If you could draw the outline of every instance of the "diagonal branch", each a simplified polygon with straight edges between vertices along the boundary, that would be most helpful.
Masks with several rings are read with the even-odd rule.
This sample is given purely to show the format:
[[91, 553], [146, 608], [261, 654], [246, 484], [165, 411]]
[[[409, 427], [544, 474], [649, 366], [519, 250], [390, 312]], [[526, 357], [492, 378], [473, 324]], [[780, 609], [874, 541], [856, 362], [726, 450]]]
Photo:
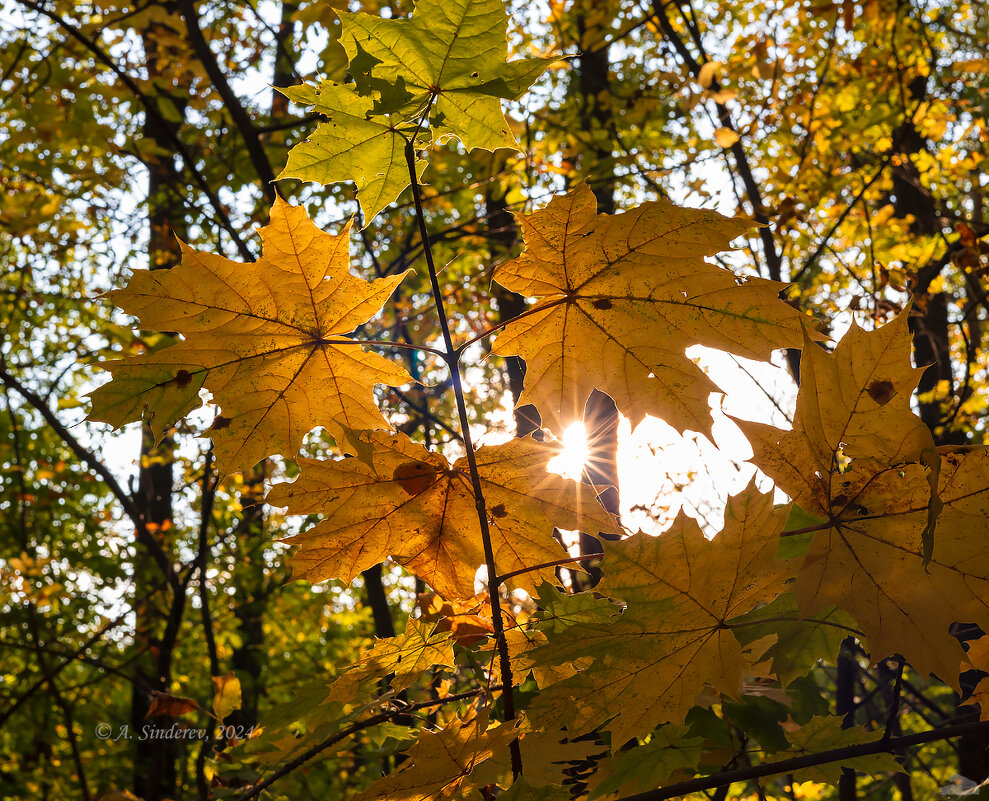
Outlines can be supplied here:
[[8, 372], [5, 365], [0, 361], [0, 378], [4, 385], [15, 391], [29, 403], [46, 421], [78, 458], [103, 480], [134, 525], [138, 540], [146, 547], [170, 586], [177, 591], [180, 583], [171, 561], [159, 542], [149, 531], [141, 514], [131, 495], [127, 493], [112, 474], [93, 452], [83, 446], [78, 440], [56, 416], [42, 398], [22, 384]]
[[154, 118], [171, 141], [199, 188], [206, 196], [215, 212], [219, 225], [230, 235], [240, 254], [246, 261], [254, 261], [255, 257], [234, 227], [223, 205], [203, 175], [197, 170], [193, 156], [158, 109], [153, 99], [143, 92], [134, 79], [119, 67], [107, 53], [94, 41], [74, 25], [34, 0], [16, 0], [22, 5], [47, 17], [90, 51], [98, 61], [108, 67], [142, 104], [147, 114]]
[[[759, 188], [739, 138], [729, 148], [735, 161], [739, 176], [742, 181], [752, 207], [754, 220], [760, 224], [759, 236], [762, 243], [768, 267], [768, 275], [772, 280], [782, 281], [782, 261], [769, 225], [769, 219], [766, 215]], [[690, 52], [685, 43], [668, 18], [665, 7], [653, 1], [653, 14], [667, 38], [692, 74], [696, 77], [700, 74], [702, 65]], [[722, 126], [737, 133], [730, 111], [724, 103], [716, 102], [717, 117]], [[715, 77], [710, 86], [711, 90], [716, 92], [720, 89], [720, 85]]]
[[892, 753], [894, 749], [952, 738], [989, 730], [989, 720], [963, 724], [859, 744], [723, 772], [673, 784], [659, 789], [622, 797], [617, 801], [664, 801], [693, 793], [725, 786], [735, 782], [788, 773], [801, 769], [826, 764], [846, 761], [859, 757], [883, 753]]
[[259, 179], [262, 183], [262, 190], [269, 203], [274, 203], [276, 196], [274, 171], [261, 143], [257, 130], [240, 100], [232, 90], [199, 26], [199, 17], [195, 5], [195, 0], [181, 0], [179, 4], [183, 18], [185, 19], [190, 43], [222, 100], [245, 144], [250, 160]]
[[258, 796], [265, 790], [281, 778], [291, 773], [330, 747], [354, 734], [395, 718], [408, 716], [410, 712], [469, 698], [491, 691], [500, 690], [501, 686], [492, 686], [434, 699], [383, 711], [361, 721], [356, 722], [328, 737], [289, 762], [266, 779], [256, 784], [236, 798], [235, 801], [250, 801]]

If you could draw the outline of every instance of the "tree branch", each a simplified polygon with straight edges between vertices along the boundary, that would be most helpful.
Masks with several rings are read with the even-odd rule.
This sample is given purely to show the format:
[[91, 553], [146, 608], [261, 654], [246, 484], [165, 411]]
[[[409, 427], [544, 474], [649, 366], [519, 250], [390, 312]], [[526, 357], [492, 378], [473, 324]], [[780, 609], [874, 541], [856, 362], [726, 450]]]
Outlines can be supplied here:
[[130, 494], [126, 492], [109, 470], [97, 459], [95, 455], [78, 441], [39, 396], [24, 386], [8, 372], [5, 365], [0, 361], [0, 378], [6, 386], [14, 390], [39, 412], [46, 421], [78, 458], [103, 480], [134, 525], [138, 539], [147, 548], [168, 583], [174, 590], [178, 591], [180, 582], [170, 559], [157, 540], [147, 528], [138, 508]]
[[271, 164], [258, 136], [258, 132], [238, 97], [232, 90], [199, 26], [199, 19], [194, 0], [180, 0], [181, 13], [185, 20], [190, 43], [222, 100], [245, 144], [249, 157], [257, 175], [262, 184], [262, 191], [269, 203], [274, 203], [277, 195], [274, 185], [275, 177]]
[[245, 260], [254, 261], [254, 256], [233, 226], [231, 221], [221, 202], [204, 177], [196, 168], [194, 158], [159, 111], [152, 98], [143, 92], [133, 78], [117, 66], [115, 62], [91, 39], [69, 22], [33, 0], [16, 0], [21, 4], [43, 15], [51, 20], [84, 46], [102, 63], [108, 67], [127, 87], [141, 103], [145, 109], [162, 127], [173, 144], [196, 183], [206, 196], [215, 212], [219, 224], [231, 237], [238, 251]]
[[845, 747], [729, 771], [673, 784], [666, 787], [633, 795], [621, 797], [618, 801], [663, 801], [693, 793], [728, 785], [735, 782], [792, 772], [804, 768], [848, 760], [859, 757], [882, 753], [891, 753], [894, 749], [952, 738], [989, 730], [989, 720], [963, 724]]
[[[415, 166], [415, 136], [406, 142], [405, 153], [415, 205], [419, 229], [446, 351], [445, 356], [451, 375], [478, 518], [489, 580], [489, 595], [492, 611], [492, 623], [495, 634], [504, 689], [504, 717], [507, 722], [515, 718], [512, 672], [505, 632], [498, 587], [494, 581], [497, 574], [484, 499], [469, 426], [469, 421], [460, 374], [459, 359], [461, 351], [454, 346], [447, 319], [431, 249], [423, 211], [421, 193]], [[516, 778], [522, 774], [522, 762], [519, 742], [516, 738], [510, 745], [512, 769]]]

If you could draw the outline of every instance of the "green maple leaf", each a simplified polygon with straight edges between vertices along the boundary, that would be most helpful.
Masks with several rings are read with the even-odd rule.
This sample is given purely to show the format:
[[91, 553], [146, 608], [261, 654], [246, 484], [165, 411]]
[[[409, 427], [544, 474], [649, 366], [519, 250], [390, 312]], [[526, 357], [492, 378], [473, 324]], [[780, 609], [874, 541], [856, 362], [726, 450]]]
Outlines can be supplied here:
[[363, 650], [360, 659], [331, 683], [325, 701], [352, 704], [360, 701], [373, 699], [380, 689], [379, 685], [384, 676], [393, 675], [390, 684], [394, 690], [404, 690], [431, 668], [454, 665], [452, 643], [449, 632], [435, 632], [433, 624], [423, 620], [410, 618], [403, 633], [396, 636], [377, 640], [372, 646]]
[[[878, 732], [869, 732], [861, 728], [843, 729], [841, 718], [824, 716], [814, 717], [800, 728], [787, 732], [790, 748], [774, 753], [774, 759], [796, 757], [873, 742], [879, 739]], [[886, 772], [903, 772], [903, 768], [888, 752], [868, 755], [848, 757], [840, 760], [794, 771], [794, 776], [799, 781], [814, 781], [837, 784], [843, 766], [871, 774]]]
[[[327, 184], [348, 179], [355, 182], [365, 222], [370, 222], [383, 208], [396, 199], [409, 184], [409, 174], [405, 154], [406, 142], [415, 136], [415, 124], [405, 121], [398, 115], [371, 115], [373, 100], [357, 93], [355, 87], [323, 81], [319, 86], [301, 85], [278, 90], [299, 106], [310, 106], [326, 119], [306, 141], [291, 150], [286, 166], [278, 178], [293, 178]], [[426, 162], [418, 159], [416, 163], [417, 174], [421, 174]]]
[[855, 635], [854, 621], [848, 614], [833, 606], [825, 608], [812, 616], [800, 616], [795, 593], [789, 592], [781, 595], [772, 602], [730, 621], [733, 630], [741, 643], [746, 644], [774, 634], [775, 641], [760, 658], [760, 662], [772, 658], [772, 670], [785, 686], [799, 676], [806, 674], [819, 658], [834, 661], [842, 640], [851, 633]]
[[501, 109], [500, 99], [517, 100], [555, 58], [523, 59], [507, 62], [507, 17], [502, 0], [421, 0], [408, 20], [385, 19], [361, 13], [337, 12], [343, 24], [341, 42], [350, 59], [350, 70], [361, 94], [375, 98], [374, 114], [400, 114], [415, 118], [427, 110], [436, 139], [454, 135], [469, 149], [518, 148]]
[[[405, 149], [408, 142], [423, 145], [452, 136], [460, 140], [467, 149], [519, 148], [501, 109], [501, 99], [517, 100], [555, 58], [523, 59], [507, 62], [507, 18], [502, 0], [462, 0], [452, 3], [422, 0], [409, 20], [387, 20], [361, 13], [337, 12], [344, 26], [341, 41], [347, 53], [356, 87], [326, 82], [316, 87], [304, 85], [279, 90], [295, 103], [310, 107], [327, 118], [306, 141], [294, 148], [280, 177], [328, 184], [348, 180], [355, 181], [366, 223], [398, 196], [410, 183]], [[416, 160], [416, 172], [420, 174], [426, 162]]]

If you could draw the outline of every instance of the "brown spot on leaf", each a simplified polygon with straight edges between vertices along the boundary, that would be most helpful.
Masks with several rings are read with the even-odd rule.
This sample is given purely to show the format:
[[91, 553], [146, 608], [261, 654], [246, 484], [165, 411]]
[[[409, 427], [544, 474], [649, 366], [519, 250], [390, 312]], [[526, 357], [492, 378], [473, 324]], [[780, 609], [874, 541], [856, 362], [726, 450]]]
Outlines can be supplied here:
[[192, 381], [192, 374], [181, 368], [177, 373], [174, 379], [173, 379], [179, 388], [185, 388]]
[[610, 299], [604, 298], [600, 298], [592, 302], [593, 307], [597, 309], [604, 310], [609, 310], [613, 308], [613, 304]]
[[867, 392], [872, 399], [880, 405], [884, 405], [890, 401], [896, 393], [894, 386], [890, 381], [883, 380], [881, 381], [875, 381], [867, 388]]
[[411, 496], [417, 495], [427, 489], [435, 480], [437, 471], [433, 466], [420, 462], [411, 461], [400, 465], [394, 470], [393, 479], [397, 481], [404, 491]]
[[233, 419], [221, 416], [217, 416], [213, 422], [209, 430], [215, 431], [225, 429], [229, 427]]
[[490, 508], [491, 515], [496, 518], [501, 519], [507, 516], [507, 512], [503, 503]]

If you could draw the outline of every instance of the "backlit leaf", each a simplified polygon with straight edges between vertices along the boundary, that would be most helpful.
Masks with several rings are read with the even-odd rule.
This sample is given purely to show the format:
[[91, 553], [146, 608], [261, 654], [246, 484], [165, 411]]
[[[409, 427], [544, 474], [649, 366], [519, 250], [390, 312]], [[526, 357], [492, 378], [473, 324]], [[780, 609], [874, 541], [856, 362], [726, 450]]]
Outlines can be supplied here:
[[427, 108], [435, 139], [450, 135], [457, 137], [467, 149], [518, 148], [501, 110], [500, 99], [517, 99], [554, 59], [523, 59], [507, 62], [507, 18], [502, 0], [419, 0], [411, 17], [406, 20], [387, 19], [362, 13], [338, 12], [344, 26], [341, 41], [350, 59], [350, 69], [360, 93], [375, 98], [374, 114], [403, 113], [410, 120]]
[[680, 515], [670, 530], [656, 538], [641, 533], [622, 541], [605, 544], [604, 578], [594, 590], [626, 602], [626, 610], [608, 622], [575, 626], [549, 638], [548, 645], [532, 653], [533, 663], [559, 663], [593, 655], [591, 667], [539, 694], [530, 711], [533, 716], [557, 716], [575, 731], [586, 731], [606, 721], [614, 742], [623, 743], [632, 737], [643, 736], [658, 724], [670, 721], [680, 724], [707, 684], [733, 697], [739, 694], [743, 679], [760, 656], [743, 648], [726, 622], [761, 602], [769, 601], [782, 591], [789, 563], [776, 558], [779, 534], [786, 519], [786, 508], [774, 509], [771, 496], [758, 493], [753, 485], [729, 500], [724, 530], [709, 542], [693, 519]]
[[[315, 582], [335, 577], [350, 581], [364, 569], [390, 556], [421, 578], [445, 598], [473, 597], [476, 569], [485, 563], [472, 486], [465, 457], [450, 465], [444, 456], [429, 452], [403, 435], [369, 433], [362, 435], [374, 448], [373, 466], [352, 458], [334, 461], [300, 460], [301, 476], [294, 484], [279, 484], [268, 494], [268, 503], [287, 507], [290, 514], [324, 514], [325, 520], [291, 540], [297, 547], [291, 559], [295, 576]], [[553, 536], [553, 528], [617, 532], [615, 521], [597, 502], [593, 488], [545, 471], [547, 462], [557, 454], [556, 447], [525, 438], [479, 449], [476, 454], [497, 569], [504, 574], [561, 558], [565, 555]], [[529, 588], [554, 575], [553, 568], [545, 568], [510, 579], [508, 586]]]
[[391, 674], [390, 686], [395, 690], [403, 690], [432, 668], [442, 666], [450, 667], [454, 666], [452, 640], [447, 632], [434, 632], [434, 624], [410, 618], [403, 633], [394, 637], [377, 640], [371, 647], [362, 651], [360, 660], [334, 680], [329, 686], [327, 701], [353, 704], [356, 700], [375, 697], [379, 690], [378, 683]]
[[340, 443], [346, 442], [345, 429], [374, 429], [388, 426], [375, 404], [372, 390], [375, 384], [400, 385], [412, 380], [401, 366], [363, 348], [348, 334], [375, 315], [407, 273], [367, 282], [349, 273], [349, 224], [340, 235], [325, 234], [309, 220], [304, 210], [278, 200], [272, 208], [270, 224], [261, 230], [265, 253], [255, 264], [243, 264], [183, 246], [183, 264], [172, 269], [136, 272], [127, 288], [108, 293], [123, 310], [140, 318], [141, 328], [181, 333], [183, 340], [161, 350], [104, 364], [114, 379], [93, 393], [91, 418], [118, 426], [145, 417], [160, 437], [176, 419], [200, 405], [199, 389], [209, 389], [221, 411], [208, 432], [213, 439], [217, 464], [225, 471], [245, 470], [271, 454], [295, 455], [309, 430], [324, 425]]
[[525, 316], [510, 323], [494, 342], [495, 353], [521, 356], [526, 362], [525, 389], [518, 403], [534, 403], [550, 426], [581, 417], [586, 399], [594, 388], [607, 392], [635, 425], [648, 413], [662, 418], [679, 430], [710, 431], [709, 394], [717, 388], [685, 354], [685, 348], [699, 343], [756, 359], [766, 359], [773, 349], [801, 344], [800, 314], [777, 297], [784, 285], [757, 278], [742, 279], [704, 259], [728, 248], [731, 240], [751, 230], [749, 221], [727, 218], [710, 211], [680, 208], [665, 200], [645, 203], [633, 210], [615, 215], [597, 214], [595, 196], [585, 184], [566, 196], [555, 198], [544, 210], [517, 217], [527, 246], [522, 256], [498, 268], [494, 280], [519, 294], [536, 297], [539, 301]]
[[[290, 178], [327, 184], [348, 180], [355, 181], [365, 223], [369, 223], [379, 211], [393, 201], [410, 183], [405, 151], [406, 140], [414, 138], [416, 125], [390, 115], [371, 115], [372, 100], [358, 94], [354, 87], [324, 81], [317, 86], [301, 85], [278, 90], [299, 106], [312, 106], [314, 111], [326, 117], [309, 137], [290, 151], [287, 164], [278, 178]], [[421, 174], [425, 161], [417, 160], [417, 174]]]
[[470, 776], [475, 767], [497, 753], [505, 750], [510, 742], [518, 736], [524, 725], [521, 719], [487, 728], [488, 716], [486, 711], [469, 710], [464, 717], [456, 718], [440, 731], [421, 730], [416, 742], [407, 752], [407, 758], [398, 769], [375, 782], [363, 792], [353, 797], [353, 801], [437, 801], [462, 797], [459, 792], [471, 786]]
[[[811, 345], [804, 350], [803, 375], [792, 431], [786, 432], [761, 424], [740, 422], [761, 468], [805, 510], [823, 521], [821, 530], [814, 533], [798, 575], [796, 594], [802, 615], [815, 616], [837, 605], [851, 613], [865, 634], [874, 661], [899, 653], [923, 673], [931, 672], [950, 684], [956, 682], [963, 651], [948, 629], [955, 620], [989, 625], [989, 541], [982, 534], [989, 511], [989, 450], [982, 447], [929, 450], [930, 435], [909, 408], [909, 398], [919, 374], [909, 363], [904, 317], [873, 333], [852, 327], [832, 355]], [[935, 503], [942, 507], [935, 528], [932, 559], [926, 563], [924, 534], [930, 524], [931, 482], [936, 481]], [[940, 475], [932, 476], [930, 455], [934, 457]]]

